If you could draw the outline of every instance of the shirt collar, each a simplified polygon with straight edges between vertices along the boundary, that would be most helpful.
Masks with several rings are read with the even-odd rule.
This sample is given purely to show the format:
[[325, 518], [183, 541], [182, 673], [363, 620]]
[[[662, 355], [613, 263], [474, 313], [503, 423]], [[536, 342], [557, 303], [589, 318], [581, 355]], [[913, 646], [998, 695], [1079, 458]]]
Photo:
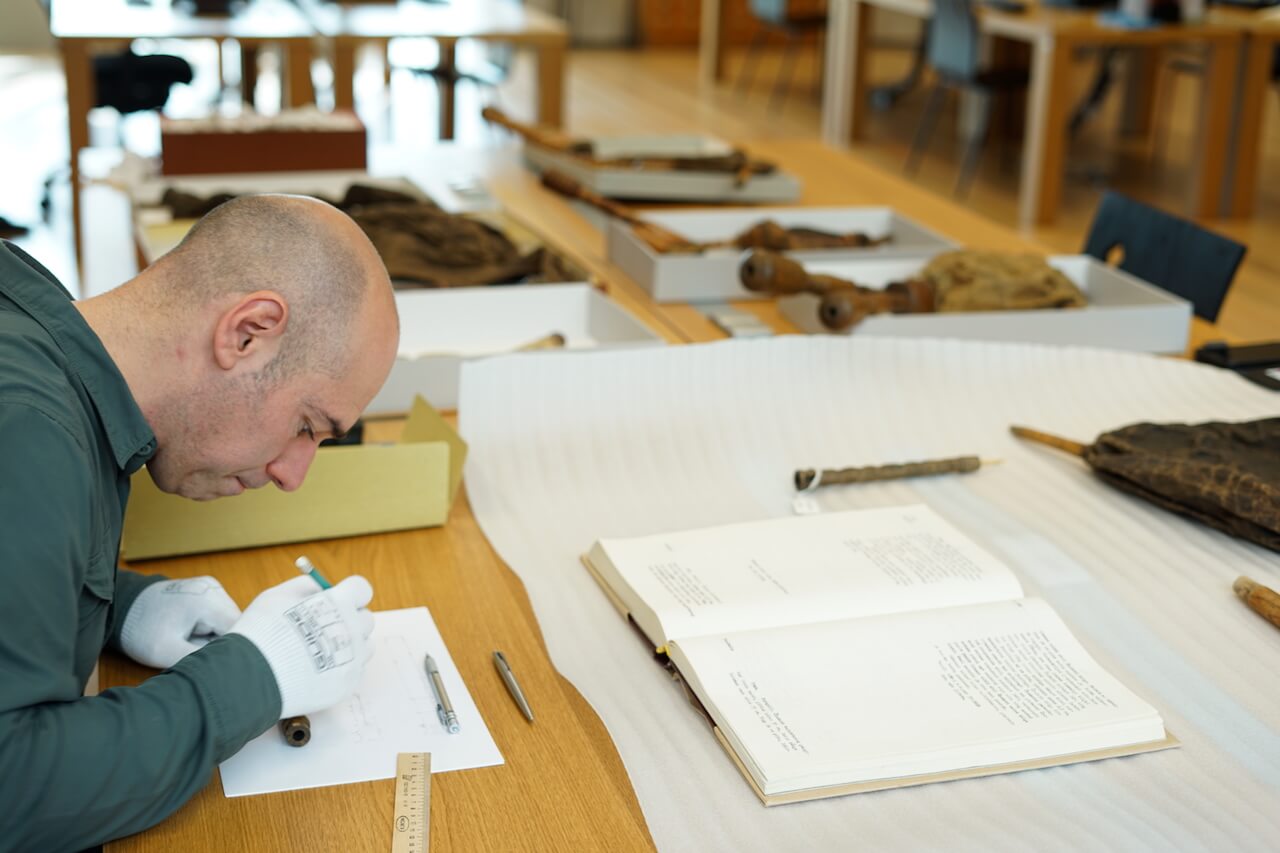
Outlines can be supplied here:
[[117, 464], [128, 475], [140, 468], [156, 451], [156, 438], [123, 376], [98, 337], [73, 304], [73, 298], [63, 285], [45, 268], [18, 247], [0, 240], [0, 292], [46, 330], [67, 359], [68, 365], [86, 389], [102, 423]]

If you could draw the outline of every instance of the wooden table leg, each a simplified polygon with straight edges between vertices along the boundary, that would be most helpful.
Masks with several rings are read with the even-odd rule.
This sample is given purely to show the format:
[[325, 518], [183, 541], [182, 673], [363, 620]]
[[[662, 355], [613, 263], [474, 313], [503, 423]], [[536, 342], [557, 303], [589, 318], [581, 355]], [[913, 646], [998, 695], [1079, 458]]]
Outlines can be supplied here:
[[456, 60], [456, 40], [445, 38], [438, 39], [438, 61], [436, 78], [439, 92], [439, 123], [439, 137], [443, 140], [452, 140], [455, 135], [454, 121], [456, 82], [454, 75]]
[[867, 79], [871, 6], [858, 0], [831, 0], [830, 5], [825, 50], [822, 116], [822, 138], [828, 144], [841, 148], [864, 136], [868, 86]]
[[1272, 37], [1249, 36], [1244, 47], [1234, 117], [1229, 123], [1233, 130], [1223, 214], [1230, 217], [1248, 217], [1253, 213], [1257, 175], [1267, 96], [1271, 87], [1271, 69], [1274, 51], [1280, 42], [1280, 32]]
[[537, 122], [544, 126], [558, 128], [564, 125], [563, 91], [565, 86], [564, 71], [567, 37], [566, 40], [538, 45], [537, 54]]
[[1129, 55], [1121, 122], [1121, 135], [1131, 138], [1148, 138], [1154, 123], [1154, 111], [1156, 104], [1156, 95], [1163, 56], [1160, 47], [1150, 46], [1132, 50]]
[[66, 81], [70, 169], [70, 188], [72, 215], [73, 245], [77, 266], [83, 271], [83, 241], [81, 223], [80, 175], [79, 160], [80, 151], [89, 145], [88, 113], [95, 98], [94, 82], [88, 42], [72, 39], [60, 39], [59, 44], [61, 50]]
[[259, 44], [239, 40], [241, 75], [241, 95], [244, 102], [252, 106], [256, 103], [256, 89], [258, 74], [258, 62]]
[[701, 15], [699, 39], [699, 82], [705, 85], [714, 85], [725, 77], [724, 31], [727, 20], [727, 3], [722, 0], [701, 0]]
[[356, 39], [346, 36], [338, 36], [333, 39], [333, 81], [336, 110], [354, 110], [354, 80]]
[[[1025, 122], [1025, 101], [1015, 97], [996, 97], [992, 109], [991, 121], [992, 137], [1007, 143], [1011, 140], [1017, 140], [1021, 132], [1020, 128]], [[1030, 46], [1024, 41], [998, 35], [987, 36], [991, 50], [991, 67], [999, 69], [1028, 69], [1030, 64]]]
[[1033, 42], [1025, 137], [1020, 185], [1019, 226], [1026, 228], [1051, 222], [1057, 213], [1062, 190], [1066, 145], [1066, 131], [1070, 108], [1071, 45], [1060, 38], [1045, 34]]
[[311, 48], [311, 40], [307, 38], [288, 39], [284, 47], [285, 51], [287, 76], [287, 89], [282, 86], [282, 99], [289, 108], [315, 104], [315, 92], [311, 72], [312, 53]]
[[1220, 213], [1227, 171], [1228, 141], [1231, 133], [1230, 122], [1239, 65], [1241, 38], [1235, 35], [1214, 40], [1209, 46], [1199, 102], [1195, 131], [1191, 194], [1188, 211], [1191, 217], [1214, 218]]

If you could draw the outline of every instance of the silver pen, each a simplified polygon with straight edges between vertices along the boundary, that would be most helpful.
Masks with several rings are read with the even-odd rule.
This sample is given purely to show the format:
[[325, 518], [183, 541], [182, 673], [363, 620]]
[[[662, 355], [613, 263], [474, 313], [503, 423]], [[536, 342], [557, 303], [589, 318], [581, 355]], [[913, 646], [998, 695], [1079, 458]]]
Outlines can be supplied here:
[[437, 713], [442, 724], [450, 734], [459, 732], [460, 728], [457, 716], [452, 706], [438, 669], [432, 656], [427, 654], [424, 661], [425, 669], [437, 699]]
[[496, 650], [493, 655], [495, 665], [508, 691], [527, 720], [532, 723], [534, 718], [530, 707], [502, 652]]

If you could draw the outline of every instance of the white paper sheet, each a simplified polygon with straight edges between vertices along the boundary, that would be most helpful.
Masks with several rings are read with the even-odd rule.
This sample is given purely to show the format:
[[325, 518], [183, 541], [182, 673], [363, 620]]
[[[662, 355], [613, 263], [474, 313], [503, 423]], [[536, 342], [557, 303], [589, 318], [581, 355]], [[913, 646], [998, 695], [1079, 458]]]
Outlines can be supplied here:
[[[287, 746], [276, 725], [251, 742], [220, 766], [224, 795], [230, 797], [394, 778], [397, 752], [430, 752], [432, 773], [502, 764], [502, 757], [451, 658], [427, 608], [375, 612], [374, 653], [359, 689], [347, 701], [329, 710], [309, 715], [312, 737], [306, 747]], [[425, 653], [433, 655], [462, 728], [457, 734], [447, 734], [437, 715], [436, 701], [424, 671], [423, 662]]]
[[[1280, 396], [1208, 365], [1090, 349], [935, 340], [845, 339], [791, 336], [644, 351], [498, 357], [464, 367], [459, 426], [471, 449], [465, 476], [470, 502], [489, 540], [525, 583], [555, 666], [591, 701], [614, 738], [660, 850], [1264, 850], [1280, 835], [1280, 640], [1275, 629], [1235, 599], [1230, 582], [1240, 573], [1280, 588], [1280, 556], [1178, 517], [1101, 483], [1078, 459], [1010, 437], [1009, 424], [1024, 424], [1083, 441], [1134, 421], [1240, 420], [1280, 414]], [[764, 809], [696, 714], [578, 561], [594, 541], [789, 514], [792, 471], [964, 455], [1004, 460], [975, 474], [820, 489], [812, 495], [827, 510], [925, 502], [1015, 570], [1028, 595], [1046, 598], [1102, 667], [1159, 710], [1184, 747], [1150, 755]]]

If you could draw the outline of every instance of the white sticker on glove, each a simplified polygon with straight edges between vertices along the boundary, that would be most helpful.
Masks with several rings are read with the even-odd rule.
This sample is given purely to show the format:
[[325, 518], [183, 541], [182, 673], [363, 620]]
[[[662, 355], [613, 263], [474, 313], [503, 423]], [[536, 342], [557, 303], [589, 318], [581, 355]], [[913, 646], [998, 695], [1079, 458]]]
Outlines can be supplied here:
[[335, 606], [326, 596], [315, 596], [304, 601], [287, 610], [285, 614], [298, 631], [317, 670], [322, 672], [351, 663], [354, 655], [350, 633]]

